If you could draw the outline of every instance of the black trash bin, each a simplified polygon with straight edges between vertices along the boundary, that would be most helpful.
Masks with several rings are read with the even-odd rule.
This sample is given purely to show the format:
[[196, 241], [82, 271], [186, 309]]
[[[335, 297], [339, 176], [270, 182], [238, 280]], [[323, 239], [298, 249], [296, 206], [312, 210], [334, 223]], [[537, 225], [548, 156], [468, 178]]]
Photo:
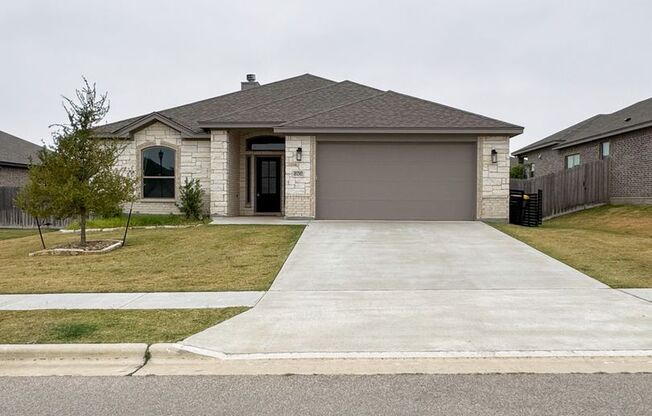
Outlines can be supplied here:
[[542, 191], [540, 190], [536, 193], [528, 194], [520, 190], [510, 190], [509, 211], [509, 222], [512, 224], [534, 227], [542, 224]]

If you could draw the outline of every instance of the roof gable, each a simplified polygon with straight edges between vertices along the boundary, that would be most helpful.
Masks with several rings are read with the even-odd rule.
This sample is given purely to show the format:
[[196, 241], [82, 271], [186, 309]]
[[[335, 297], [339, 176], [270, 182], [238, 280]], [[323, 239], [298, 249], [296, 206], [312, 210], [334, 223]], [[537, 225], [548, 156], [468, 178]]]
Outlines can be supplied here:
[[115, 131], [114, 134], [117, 137], [127, 137], [132, 133], [145, 127], [155, 122], [159, 122], [181, 133], [185, 138], [204, 137], [208, 137], [208, 134], [197, 133], [158, 112], [155, 112], [135, 119], [121, 128]]

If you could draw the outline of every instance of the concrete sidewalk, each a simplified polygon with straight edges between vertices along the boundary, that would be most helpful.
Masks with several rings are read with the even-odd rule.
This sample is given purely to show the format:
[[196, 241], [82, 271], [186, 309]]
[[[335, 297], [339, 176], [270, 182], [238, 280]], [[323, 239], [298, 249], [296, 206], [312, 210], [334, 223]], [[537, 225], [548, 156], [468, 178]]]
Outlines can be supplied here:
[[143, 293], [77, 293], [55, 294], [20, 294], [0, 295], [0, 310], [28, 310], [51, 309], [184, 309], [207, 308], [221, 308], [243, 306], [254, 306], [265, 292], [251, 291], [243, 291], [241, 292], [165, 292]]

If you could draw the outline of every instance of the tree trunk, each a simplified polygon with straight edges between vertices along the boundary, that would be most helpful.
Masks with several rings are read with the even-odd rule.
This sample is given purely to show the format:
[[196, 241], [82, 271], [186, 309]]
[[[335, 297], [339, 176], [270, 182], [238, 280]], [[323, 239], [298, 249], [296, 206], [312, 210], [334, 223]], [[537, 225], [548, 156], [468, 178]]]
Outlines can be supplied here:
[[80, 209], [80, 243], [82, 246], [86, 246], [86, 224], [87, 214], [85, 208], [81, 208], [83, 209]]

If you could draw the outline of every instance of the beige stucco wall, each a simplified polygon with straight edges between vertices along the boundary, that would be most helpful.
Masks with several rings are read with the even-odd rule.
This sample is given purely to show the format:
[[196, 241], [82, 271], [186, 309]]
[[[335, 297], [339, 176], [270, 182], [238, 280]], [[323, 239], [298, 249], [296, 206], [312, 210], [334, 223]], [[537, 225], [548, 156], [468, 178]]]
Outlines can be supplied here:
[[[205, 192], [204, 199], [205, 207], [208, 211], [210, 196], [209, 192], [210, 156], [210, 142], [206, 140], [194, 140], [182, 139], [180, 133], [162, 123], [154, 123], [134, 133], [133, 138], [124, 141], [124, 148], [118, 160], [117, 167], [123, 168], [139, 179], [138, 192], [142, 197], [141, 151], [145, 148], [152, 146], [166, 146], [172, 148], [176, 151], [177, 163], [175, 169], [176, 176], [175, 181], [175, 193], [176, 199], [145, 199], [139, 198], [134, 204], [133, 208], [135, 213], [155, 214], [176, 214], [180, 212], [175, 204], [179, 193], [179, 186], [184, 183], [185, 179], [199, 179], [201, 185]], [[128, 210], [129, 206], [124, 207]]]
[[[285, 216], [289, 218], [315, 218], [315, 184], [316, 138], [313, 136], [286, 136], [285, 164]], [[296, 151], [300, 146], [302, 150], [302, 161], [296, 161]]]
[[[509, 137], [497, 136], [478, 136], [478, 197], [477, 199], [478, 219], [483, 219], [506, 220], [509, 216]], [[497, 163], [492, 163], [491, 158], [491, 152], [494, 148], [497, 152], [498, 159]]]

